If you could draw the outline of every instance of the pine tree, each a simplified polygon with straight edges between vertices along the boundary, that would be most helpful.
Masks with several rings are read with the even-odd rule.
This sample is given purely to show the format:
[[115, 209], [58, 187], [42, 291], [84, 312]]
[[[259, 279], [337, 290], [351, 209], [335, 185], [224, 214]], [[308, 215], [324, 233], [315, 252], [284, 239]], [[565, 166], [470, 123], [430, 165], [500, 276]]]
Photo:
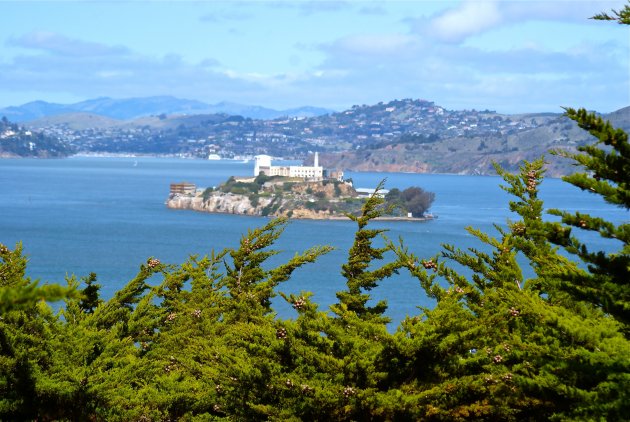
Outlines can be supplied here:
[[48, 370], [53, 364], [54, 350], [50, 341], [55, 331], [57, 321], [45, 300], [52, 301], [74, 296], [74, 290], [55, 285], [40, 286], [25, 275], [27, 260], [22, 253], [22, 248], [19, 243], [13, 251], [0, 243], [0, 420], [24, 420], [40, 418], [55, 418], [58, 414], [50, 410], [56, 408], [56, 397], [54, 385], [54, 377]]
[[0, 312], [6, 312], [17, 309], [31, 308], [33, 305], [42, 300], [47, 301], [57, 301], [74, 294], [71, 290], [66, 289], [56, 284], [40, 286], [38, 281], [31, 280], [25, 276], [27, 263], [27, 259], [23, 254], [23, 249], [22, 245], [18, 243], [12, 252], [7, 246], [0, 243]]
[[[389, 354], [395, 362], [403, 362], [402, 367], [391, 367], [390, 377], [403, 379], [400, 389], [414, 393], [405, 395], [405, 403], [417, 419], [454, 420], [473, 418], [508, 420], [563, 418], [576, 419], [618, 419], [628, 412], [630, 361], [627, 354], [630, 344], [620, 333], [618, 324], [593, 307], [578, 305], [558, 288], [558, 268], [565, 273], [582, 273], [582, 269], [558, 253], [546, 240], [542, 212], [542, 203], [538, 198], [538, 186], [542, 178], [542, 159], [532, 163], [524, 163], [518, 176], [501, 172], [508, 183], [505, 189], [518, 198], [509, 205], [522, 219], [508, 224], [509, 231], [497, 226], [499, 238], [473, 229], [468, 230], [492, 251], [471, 248], [468, 252], [446, 244], [443, 254], [428, 260], [420, 260], [401, 247], [398, 251], [401, 262], [420, 280], [428, 295], [437, 300], [437, 305], [419, 317], [405, 320]], [[525, 256], [534, 276], [524, 274], [518, 255]], [[444, 259], [453, 261], [471, 272], [466, 276], [449, 265]]]
[[340, 302], [331, 308], [341, 318], [349, 312], [355, 314], [359, 319], [368, 320], [373, 319], [380, 322], [390, 322], [382, 316], [387, 307], [385, 302], [381, 301], [373, 306], [366, 305], [370, 298], [368, 292], [377, 286], [378, 282], [393, 275], [400, 267], [399, 263], [391, 262], [374, 269], [370, 269], [370, 265], [383, 259], [385, 253], [392, 249], [387, 245], [378, 249], [373, 246], [374, 239], [386, 231], [381, 229], [371, 229], [365, 228], [369, 222], [383, 214], [383, 210], [381, 206], [385, 202], [379, 193], [383, 188], [385, 181], [381, 181], [375, 190], [374, 194], [363, 204], [361, 216], [347, 215], [351, 220], [357, 223], [358, 228], [355, 234], [354, 242], [348, 254], [347, 262], [342, 265], [342, 275], [346, 280], [347, 290], [338, 292], [337, 297]]
[[368, 224], [383, 213], [383, 200], [379, 194], [382, 187], [382, 182], [374, 194], [364, 203], [360, 216], [349, 216], [357, 225], [354, 242], [348, 252], [347, 262], [342, 265], [341, 271], [346, 281], [346, 288], [338, 293], [339, 302], [331, 306], [332, 314], [320, 310], [310, 299], [310, 292], [282, 296], [299, 312], [295, 321], [284, 321], [277, 331], [277, 336], [285, 344], [280, 353], [285, 379], [274, 387], [281, 389], [280, 401], [277, 406], [281, 411], [274, 416], [280, 420], [288, 420], [296, 417], [300, 420], [373, 420], [386, 419], [384, 412], [388, 404], [376, 399], [386, 377], [382, 352], [392, 336], [387, 330], [388, 318], [383, 315], [387, 304], [383, 301], [370, 306], [371, 296], [369, 292], [377, 287], [380, 282], [397, 272], [400, 265], [397, 261], [382, 263], [388, 251], [393, 251], [386, 238], [381, 239], [385, 247], [375, 247], [373, 243], [383, 234], [385, 230], [367, 228]]
[[[547, 237], [554, 243], [562, 246], [568, 252], [578, 257], [588, 267], [588, 272], [572, 273], [561, 274], [561, 287], [576, 299], [594, 304], [625, 325], [626, 336], [630, 336], [630, 223], [615, 224], [587, 214], [578, 212], [572, 213], [560, 210], [551, 210], [551, 213], [561, 217], [561, 224], [550, 224], [547, 228]], [[609, 203], [630, 210], [630, 146], [627, 133], [614, 127], [599, 116], [584, 109], [575, 110], [567, 107], [566, 115], [598, 140], [593, 144], [578, 147], [578, 153], [556, 151], [555, 153], [573, 160], [583, 171], [562, 178], [567, 182], [585, 191], [599, 196]], [[620, 248], [613, 252], [594, 250], [570, 234], [574, 228], [598, 233], [601, 237], [612, 240]], [[612, 16], [605, 13], [595, 16], [595, 19], [614, 20], [621, 24], [630, 25], [630, 6], [626, 5], [620, 12], [613, 11]]]
[[92, 272], [88, 276], [83, 279], [83, 281], [86, 285], [84, 289], [83, 288], [81, 292], [83, 296], [79, 304], [80, 308], [85, 312], [89, 313], [93, 313], [94, 309], [103, 301], [99, 297], [99, 291], [101, 286], [96, 282], [97, 278], [96, 274]]
[[611, 15], [605, 12], [595, 15], [592, 19], [600, 20], [615, 21], [619, 24], [630, 25], [630, 8], [627, 4], [620, 11], [612, 10]]
[[[628, 335], [630, 335], [630, 223], [615, 224], [585, 213], [576, 212], [572, 213], [560, 210], [551, 210], [550, 212], [561, 217], [562, 222], [548, 225], [548, 236], [551, 241], [562, 246], [570, 253], [578, 256], [587, 266], [588, 272], [563, 274], [561, 286], [576, 299], [594, 304], [624, 324]], [[583, 109], [577, 110], [567, 109], [566, 115], [577, 122], [580, 127], [588, 131], [598, 139], [597, 143], [579, 147], [580, 153], [557, 153], [576, 161], [585, 171], [562, 178], [566, 181], [583, 190], [600, 196], [607, 202], [630, 210], [630, 147], [627, 134], [621, 130], [613, 128], [609, 122], [604, 122], [602, 118]], [[573, 228], [595, 232], [604, 238], [619, 241], [621, 247], [614, 252], [595, 251], [571, 234]]]
[[[262, 228], [250, 231], [242, 237], [239, 247], [201, 258], [193, 257], [181, 266], [165, 273], [164, 281], [141, 300], [133, 311], [129, 320], [127, 333], [142, 333], [141, 326], [155, 334], [144, 338], [134, 335], [136, 352], [130, 352], [120, 373], [111, 373], [111, 393], [117, 394], [106, 398], [111, 413], [103, 413], [108, 418], [136, 419], [140, 418], [163, 419], [218, 418], [227, 416], [250, 420], [273, 418], [284, 411], [279, 406], [287, 380], [281, 357], [286, 343], [277, 335], [281, 322], [276, 320], [271, 304], [275, 286], [289, 279], [294, 270], [328, 251], [329, 247], [315, 247], [295, 256], [286, 263], [271, 269], [264, 268], [267, 259], [278, 252], [270, 248], [286, 226], [286, 220], [273, 220]], [[158, 300], [156, 320], [137, 318], [144, 298], [154, 295]], [[113, 383], [126, 385], [114, 392]], [[132, 330], [134, 318], [138, 319], [138, 328]]]

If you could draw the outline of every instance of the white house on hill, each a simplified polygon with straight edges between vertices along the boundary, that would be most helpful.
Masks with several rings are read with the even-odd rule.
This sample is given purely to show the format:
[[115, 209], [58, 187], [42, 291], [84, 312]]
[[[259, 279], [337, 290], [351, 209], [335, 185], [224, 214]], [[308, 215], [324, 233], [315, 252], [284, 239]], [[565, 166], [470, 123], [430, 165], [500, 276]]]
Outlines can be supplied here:
[[268, 176], [278, 176], [304, 178], [310, 180], [322, 180], [324, 171], [322, 166], [319, 166], [318, 158], [318, 154], [316, 151], [315, 154], [313, 166], [273, 166], [271, 163], [271, 157], [267, 155], [259, 155], [255, 157], [254, 176], [257, 176], [262, 173]]

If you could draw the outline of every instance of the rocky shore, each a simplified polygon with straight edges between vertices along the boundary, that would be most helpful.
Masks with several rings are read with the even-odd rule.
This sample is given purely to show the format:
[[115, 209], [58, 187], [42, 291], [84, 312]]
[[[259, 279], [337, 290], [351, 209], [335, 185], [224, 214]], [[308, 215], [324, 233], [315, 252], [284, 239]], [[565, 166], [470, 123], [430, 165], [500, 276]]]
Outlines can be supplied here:
[[[304, 207], [297, 207], [289, 203], [293, 201], [276, 197], [262, 197], [258, 198], [257, 204], [253, 205], [250, 199], [247, 195], [242, 195], [230, 193], [216, 192], [205, 200], [201, 194], [195, 196], [175, 194], [170, 195], [166, 203], [167, 207], [172, 209], [191, 210], [201, 212], [245, 215], [254, 216], [286, 217], [298, 219], [348, 219], [345, 215], [328, 211], [308, 209]], [[266, 212], [272, 208], [278, 208], [274, 211]]]
[[[315, 210], [304, 207], [296, 207], [292, 201], [275, 197], [260, 197], [254, 206], [248, 196], [230, 193], [216, 192], [204, 200], [201, 194], [194, 195], [171, 194], [166, 202], [166, 206], [171, 209], [196, 211], [209, 213], [232, 214], [251, 216], [286, 217], [294, 219], [333, 220], [349, 220], [349, 218], [341, 212], [336, 212], [328, 210]], [[385, 216], [375, 219], [382, 221], [398, 221], [417, 222], [433, 220], [434, 216], [418, 217]], [[277, 209], [272, 212], [264, 212], [272, 207]]]

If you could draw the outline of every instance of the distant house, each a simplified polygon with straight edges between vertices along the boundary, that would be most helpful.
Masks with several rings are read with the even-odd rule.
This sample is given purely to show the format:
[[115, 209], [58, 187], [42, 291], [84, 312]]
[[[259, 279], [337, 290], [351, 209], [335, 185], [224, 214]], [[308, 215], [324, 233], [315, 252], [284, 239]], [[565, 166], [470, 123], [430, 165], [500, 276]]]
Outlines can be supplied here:
[[329, 179], [330, 180], [336, 180], [342, 182], [344, 181], [344, 172], [341, 170], [325, 170], [324, 173], [325, 178]]
[[179, 183], [170, 183], [170, 194], [190, 195], [194, 195], [196, 192], [196, 185], [192, 183], [186, 182]]

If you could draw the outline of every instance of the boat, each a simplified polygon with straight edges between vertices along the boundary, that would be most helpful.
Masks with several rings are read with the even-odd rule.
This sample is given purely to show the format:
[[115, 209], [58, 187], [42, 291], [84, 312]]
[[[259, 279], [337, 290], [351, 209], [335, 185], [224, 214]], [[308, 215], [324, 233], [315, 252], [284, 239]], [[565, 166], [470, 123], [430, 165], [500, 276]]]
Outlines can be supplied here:
[[221, 160], [221, 157], [217, 154], [209, 154], [207, 159], [210, 160]]

